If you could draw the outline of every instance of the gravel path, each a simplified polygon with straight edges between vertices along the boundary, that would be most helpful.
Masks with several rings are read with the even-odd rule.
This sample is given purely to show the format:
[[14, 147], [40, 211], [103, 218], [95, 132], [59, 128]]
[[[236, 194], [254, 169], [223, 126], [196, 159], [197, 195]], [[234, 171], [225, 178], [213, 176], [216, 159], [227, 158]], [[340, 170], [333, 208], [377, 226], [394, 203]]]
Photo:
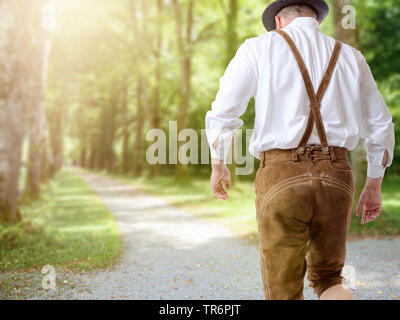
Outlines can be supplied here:
[[[93, 174], [79, 172], [80, 176], [89, 183], [101, 197], [106, 205], [114, 214], [118, 222], [124, 242], [125, 255], [115, 269], [76, 276], [74, 289], [65, 289], [47, 293], [34, 299], [221, 299], [263, 299], [259, 262], [259, 255], [257, 247], [238, 237], [225, 227], [198, 218], [187, 212], [168, 205], [164, 200], [146, 195], [123, 183]], [[347, 264], [355, 267], [357, 279], [355, 297], [359, 299], [400, 299], [400, 239], [391, 240], [361, 240], [348, 243], [348, 253]], [[316, 299], [306, 282], [305, 291], [305, 299]]]

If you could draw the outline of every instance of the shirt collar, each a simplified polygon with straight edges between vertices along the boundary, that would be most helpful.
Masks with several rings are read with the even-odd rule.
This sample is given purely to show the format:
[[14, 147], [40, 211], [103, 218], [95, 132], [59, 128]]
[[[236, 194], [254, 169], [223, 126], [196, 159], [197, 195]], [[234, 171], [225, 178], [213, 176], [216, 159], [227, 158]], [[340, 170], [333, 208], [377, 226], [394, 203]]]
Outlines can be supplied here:
[[317, 20], [311, 17], [298, 17], [294, 19], [287, 27], [294, 26], [304, 26], [313, 27], [319, 30], [320, 30], [320, 26]]

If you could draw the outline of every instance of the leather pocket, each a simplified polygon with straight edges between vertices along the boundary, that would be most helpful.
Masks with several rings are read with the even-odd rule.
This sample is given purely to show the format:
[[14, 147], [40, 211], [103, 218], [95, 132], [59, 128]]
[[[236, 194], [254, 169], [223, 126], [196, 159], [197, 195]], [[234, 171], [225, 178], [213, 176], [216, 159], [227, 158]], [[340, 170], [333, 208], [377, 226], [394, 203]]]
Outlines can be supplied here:
[[347, 160], [338, 160], [334, 161], [329, 161], [330, 165], [331, 168], [335, 170], [344, 171], [351, 171], [352, 169], [350, 162]]
[[254, 182], [254, 187], [256, 195], [257, 193], [257, 192], [260, 188], [261, 186], [259, 184], [259, 178], [260, 174], [263, 169], [263, 168], [264, 167], [260, 166], [257, 171], [256, 174]]

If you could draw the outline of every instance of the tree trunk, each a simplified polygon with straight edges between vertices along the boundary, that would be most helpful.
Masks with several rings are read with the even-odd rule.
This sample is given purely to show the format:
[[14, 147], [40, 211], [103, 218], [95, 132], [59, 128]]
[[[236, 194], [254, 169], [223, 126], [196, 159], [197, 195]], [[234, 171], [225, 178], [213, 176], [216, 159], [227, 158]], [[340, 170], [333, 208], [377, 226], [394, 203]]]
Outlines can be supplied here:
[[[163, 45], [163, 33], [164, 11], [164, 7], [163, 0], [157, 0], [157, 9], [158, 13], [159, 21], [157, 28], [156, 44], [155, 55], [156, 60], [154, 74], [155, 72], [155, 79], [154, 100], [151, 121], [152, 128], [156, 129], [160, 127], [160, 120], [161, 98], [162, 69], [161, 53]], [[158, 163], [151, 166], [151, 170], [150, 173], [151, 177], [155, 177], [159, 175], [159, 165]]]
[[[183, 7], [178, 0], [173, 0], [175, 15], [177, 36], [181, 70], [181, 99], [178, 114], [178, 133], [187, 126], [187, 117], [190, 104], [191, 88], [192, 66], [193, 40], [194, 12], [195, 0], [189, 0], [186, 10], [186, 26], [183, 25], [181, 12]], [[178, 179], [184, 179], [186, 175], [186, 171], [183, 164], [178, 161], [176, 175]], [[178, 141], [178, 153], [183, 141]]]
[[[181, 101], [178, 114], [178, 136], [179, 132], [187, 127], [187, 123], [188, 111], [190, 103], [191, 84], [192, 62], [191, 57], [184, 57], [182, 62], [181, 71], [182, 75], [181, 86]], [[184, 179], [187, 173], [183, 164], [178, 159], [177, 170], [177, 177]], [[178, 153], [180, 148], [184, 142], [182, 141], [178, 141]]]
[[97, 159], [98, 157], [98, 152], [96, 148], [94, 146], [92, 141], [90, 156], [89, 159], [88, 168], [91, 169], [98, 169]]
[[87, 151], [85, 147], [84, 145], [80, 151], [79, 159], [78, 164], [79, 166], [84, 168], [88, 168], [90, 167], [87, 163]]
[[47, 161], [48, 133], [46, 117], [44, 106], [44, 99], [46, 83], [47, 67], [48, 58], [50, 47], [50, 41], [44, 38], [37, 46], [35, 54], [35, 61], [33, 62], [32, 75], [32, 103], [30, 112], [31, 116], [31, 122], [29, 140], [29, 155], [27, 169], [27, 173], [26, 192], [32, 196], [37, 196], [40, 192], [40, 185], [43, 174], [44, 165]]
[[146, 81], [143, 75], [139, 74], [138, 78], [137, 93], [137, 102], [136, 125], [135, 139], [134, 150], [134, 165], [133, 172], [136, 177], [141, 174], [143, 169], [142, 162], [142, 151], [143, 131], [145, 118], [144, 113], [144, 109], [147, 104], [146, 93]]
[[[64, 158], [64, 122], [65, 102], [60, 102], [58, 106], [58, 112], [56, 113], [50, 136], [51, 150], [51, 156], [52, 160], [50, 164], [49, 173], [50, 177], [54, 176], [62, 167]], [[87, 164], [85, 160], [82, 165], [83, 167]], [[83, 138], [86, 140], [86, 137]]]
[[225, 67], [227, 67], [229, 63], [234, 56], [236, 52], [238, 47], [237, 31], [238, 9], [238, 0], [228, 0], [228, 6], [225, 13], [226, 23], [225, 41], [226, 45], [226, 50]]
[[123, 108], [123, 139], [122, 162], [122, 172], [127, 174], [130, 170], [129, 147], [130, 134], [129, 131], [129, 87], [127, 79], [125, 82], [125, 89], [122, 108]]
[[[145, 0], [139, 1], [132, 1], [131, 5], [133, 17], [133, 32], [136, 39], [141, 45], [136, 52], [136, 56], [140, 62], [138, 65], [137, 92], [137, 104], [136, 123], [135, 142], [133, 152], [133, 172], [136, 176], [141, 174], [143, 170], [143, 159], [142, 155], [143, 151], [143, 131], [146, 119], [145, 109], [148, 105], [148, 97], [147, 92], [148, 80], [148, 67], [149, 63], [148, 58], [149, 51], [148, 42], [147, 20], [149, 7], [149, 3]], [[136, 4], [140, 4], [137, 8]]]
[[353, 0], [332, 0], [332, 7], [333, 15], [335, 26], [335, 38], [348, 44], [361, 51], [361, 45], [359, 35], [359, 31], [356, 25], [356, 29], [345, 29], [342, 25], [342, 19], [349, 13], [342, 13], [342, 8], [348, 5], [352, 5]]
[[[344, 16], [342, 13], [342, 8], [346, 5], [351, 5], [353, 1], [349, 0], [333, 0], [332, 3], [333, 14], [335, 26], [335, 37], [339, 40], [352, 46], [361, 51], [361, 45], [359, 35], [358, 28], [354, 29], [344, 29], [342, 26], [342, 20]], [[353, 169], [355, 176], [355, 196], [357, 200], [365, 184], [367, 174], [367, 170], [366, 153], [364, 146], [364, 139], [360, 139], [360, 140], [356, 148], [352, 151], [350, 156]]]
[[116, 116], [118, 113], [118, 109], [117, 105], [118, 101], [118, 96], [116, 93], [111, 101], [111, 106], [107, 124], [108, 128], [108, 132], [106, 148], [106, 168], [108, 172], [114, 172], [115, 166], [114, 142], [114, 141], [116, 129]]
[[19, 180], [21, 164], [22, 145], [24, 136], [25, 118], [25, 112], [27, 99], [28, 85], [28, 76], [27, 72], [29, 63], [27, 45], [29, 46], [31, 36], [30, 13], [31, 15], [30, 1], [22, 6], [18, 3], [14, 1], [1, 1], [0, 6], [2, 17], [0, 35], [5, 45], [0, 51], [0, 70], [2, 71], [1, 78], [4, 96], [0, 98], [4, 100], [0, 105], [2, 109], [1, 111], [0, 142], [0, 221], [16, 222], [22, 219], [18, 207], [19, 185]]

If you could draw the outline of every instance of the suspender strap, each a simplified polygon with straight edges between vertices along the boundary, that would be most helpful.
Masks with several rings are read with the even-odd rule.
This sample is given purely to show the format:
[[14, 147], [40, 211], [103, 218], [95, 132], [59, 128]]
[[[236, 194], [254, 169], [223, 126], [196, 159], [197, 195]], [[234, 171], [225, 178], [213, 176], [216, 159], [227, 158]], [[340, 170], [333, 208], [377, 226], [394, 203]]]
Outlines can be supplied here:
[[331, 80], [340, 52], [342, 44], [338, 41], [336, 41], [333, 53], [326, 71], [316, 94], [310, 77], [310, 76], [303, 59], [295, 44], [288, 34], [282, 30], [274, 30], [285, 39], [294, 55], [300, 69], [305, 85], [310, 102], [310, 111], [307, 126], [298, 146], [297, 153], [301, 154], [305, 152], [306, 145], [312, 132], [314, 122], [315, 122], [320, 140], [323, 153], [329, 154], [333, 148], [329, 148], [323, 123], [320, 111], [320, 106], [325, 93]]

